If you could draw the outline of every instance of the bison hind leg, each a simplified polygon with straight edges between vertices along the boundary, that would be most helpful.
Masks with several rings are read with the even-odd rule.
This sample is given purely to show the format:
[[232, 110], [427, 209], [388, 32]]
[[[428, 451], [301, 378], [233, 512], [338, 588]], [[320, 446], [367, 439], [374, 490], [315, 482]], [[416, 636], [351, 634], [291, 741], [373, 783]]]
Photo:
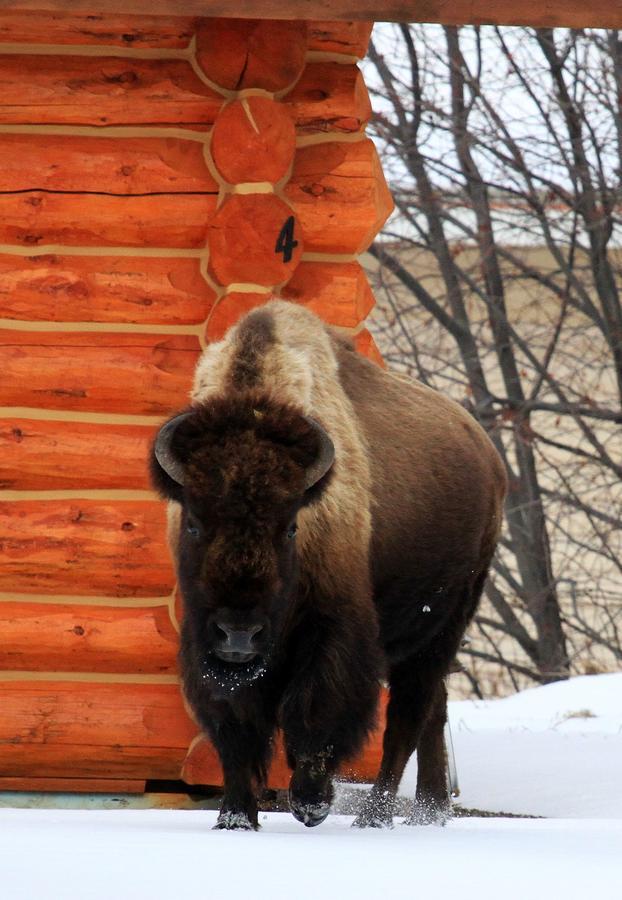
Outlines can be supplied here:
[[[378, 777], [353, 824], [356, 827], [392, 827], [396, 795], [405, 767], [412, 753], [417, 749], [419, 759], [423, 758], [424, 762], [417, 794], [421, 807], [445, 809], [449, 802], [446, 781], [446, 759], [443, 740], [443, 726], [446, 713], [446, 694], [443, 682], [445, 667], [439, 665], [437, 660], [426, 662], [419, 658], [415, 660], [405, 660], [390, 671], [390, 697], [387, 712], [387, 724], [383, 742], [383, 757]], [[443, 750], [439, 752], [438, 727]]]
[[393, 817], [395, 802], [395, 792], [388, 789], [382, 790], [375, 790], [375, 785], [365, 799], [362, 808], [352, 823], [353, 827], [360, 828], [393, 828]]
[[449, 820], [452, 816], [452, 810], [449, 801], [438, 804], [422, 803], [416, 799], [413, 810], [405, 820], [403, 824], [407, 826], [425, 826], [432, 825], [444, 827]]
[[452, 813], [447, 781], [447, 757], [444, 736], [444, 730], [447, 718], [447, 692], [444, 682], [440, 681], [433, 703], [417, 746], [417, 760], [418, 768], [416, 794], [414, 808], [403, 824], [410, 825], [445, 825]]

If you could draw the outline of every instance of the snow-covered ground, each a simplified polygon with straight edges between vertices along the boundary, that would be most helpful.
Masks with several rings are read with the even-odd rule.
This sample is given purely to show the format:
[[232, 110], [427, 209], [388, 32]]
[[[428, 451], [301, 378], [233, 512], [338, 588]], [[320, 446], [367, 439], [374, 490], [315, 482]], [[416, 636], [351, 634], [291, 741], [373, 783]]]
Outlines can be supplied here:
[[[597, 676], [585, 676], [526, 691], [504, 699], [484, 702], [465, 701], [450, 703], [450, 718], [461, 792], [459, 802], [467, 808], [563, 818], [622, 818], [622, 672]], [[413, 797], [416, 780], [416, 763], [413, 759], [406, 770], [401, 792]], [[619, 894], [622, 898], [622, 868]]]
[[463, 900], [550, 900], [618, 899], [622, 882], [622, 821], [460, 819], [443, 829], [398, 827], [389, 832], [352, 830], [346, 817], [337, 817], [309, 831], [285, 813], [264, 816], [262, 833], [210, 832], [215, 812], [175, 811], [62, 812], [9, 810], [2, 813], [4, 831], [0, 853], [3, 900], [201, 900], [351, 900], [430, 900], [456, 898]]
[[[549, 816], [545, 819], [456, 818], [445, 828], [396, 826], [393, 831], [351, 830], [349, 816], [332, 816], [317, 829], [307, 830], [286, 813], [262, 815], [259, 834], [210, 831], [216, 812], [177, 810], [88, 810], [0, 809], [0, 897], [4, 900], [179, 900], [186, 897], [268, 900], [349, 900], [408, 898], [476, 900], [561, 897], [565, 900], [608, 899], [622, 896], [622, 674], [587, 677], [534, 690], [500, 701], [451, 703], [451, 718], [464, 806]], [[414, 786], [415, 768], [408, 767], [403, 792], [409, 794]]]

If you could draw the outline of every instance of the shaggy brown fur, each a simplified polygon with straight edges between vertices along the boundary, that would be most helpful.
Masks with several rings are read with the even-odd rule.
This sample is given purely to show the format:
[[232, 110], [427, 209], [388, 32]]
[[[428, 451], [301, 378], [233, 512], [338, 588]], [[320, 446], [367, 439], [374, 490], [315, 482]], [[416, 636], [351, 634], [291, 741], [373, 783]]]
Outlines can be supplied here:
[[[290, 794], [294, 815], [311, 826], [325, 819], [332, 795], [331, 776], [339, 765], [359, 749], [374, 721], [379, 678], [383, 673], [392, 687], [381, 772], [357, 825], [390, 825], [394, 796], [408, 756], [417, 748], [419, 760], [417, 805], [411, 821], [442, 820], [448, 809], [443, 734], [447, 702], [443, 681], [480, 596], [500, 525], [506, 475], [491, 443], [473, 419], [455, 403], [422, 386], [388, 374], [362, 358], [311, 313], [278, 300], [250, 314], [219, 343], [207, 349], [197, 367], [191, 415], [177, 428], [171, 448], [186, 472], [183, 488], [152, 462], [155, 485], [171, 499], [170, 534], [185, 603], [181, 656], [185, 692], [199, 722], [209, 733], [220, 754], [225, 774], [225, 796], [218, 827], [257, 827], [256, 789], [264, 780], [275, 727], [282, 726], [293, 774]], [[305, 472], [318, 453], [318, 438], [308, 416], [320, 423], [336, 446], [332, 471], [305, 492]], [[224, 632], [243, 636], [251, 650], [240, 663], [221, 659]]]
[[272, 320], [269, 314], [258, 311], [254, 318], [252, 329], [239, 329], [235, 357], [229, 373], [230, 386], [233, 391], [241, 391], [245, 389], [252, 389], [255, 383], [258, 369], [261, 365], [261, 361], [268, 353], [275, 340]]

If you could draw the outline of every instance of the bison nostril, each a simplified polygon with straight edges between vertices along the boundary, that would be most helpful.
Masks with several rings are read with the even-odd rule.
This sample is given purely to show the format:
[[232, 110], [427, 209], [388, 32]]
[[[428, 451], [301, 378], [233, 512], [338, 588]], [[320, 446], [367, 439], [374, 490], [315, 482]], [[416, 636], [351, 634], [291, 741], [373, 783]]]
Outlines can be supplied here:
[[256, 640], [264, 629], [262, 625], [251, 626], [248, 630], [249, 636], [250, 641]]
[[213, 626], [216, 636], [220, 641], [227, 641], [229, 636], [229, 629], [218, 624], [214, 622]]

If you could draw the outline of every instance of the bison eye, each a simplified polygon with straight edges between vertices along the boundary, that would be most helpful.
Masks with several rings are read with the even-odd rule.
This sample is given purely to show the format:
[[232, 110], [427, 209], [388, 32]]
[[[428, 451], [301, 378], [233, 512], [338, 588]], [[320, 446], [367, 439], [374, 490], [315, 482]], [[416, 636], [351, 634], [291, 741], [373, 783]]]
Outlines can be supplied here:
[[193, 525], [188, 524], [186, 528], [187, 533], [194, 538], [198, 538], [200, 533], [199, 528]]
[[297, 525], [294, 523], [295, 524], [291, 525], [287, 532], [287, 538], [292, 540], [295, 536], [297, 532]]

